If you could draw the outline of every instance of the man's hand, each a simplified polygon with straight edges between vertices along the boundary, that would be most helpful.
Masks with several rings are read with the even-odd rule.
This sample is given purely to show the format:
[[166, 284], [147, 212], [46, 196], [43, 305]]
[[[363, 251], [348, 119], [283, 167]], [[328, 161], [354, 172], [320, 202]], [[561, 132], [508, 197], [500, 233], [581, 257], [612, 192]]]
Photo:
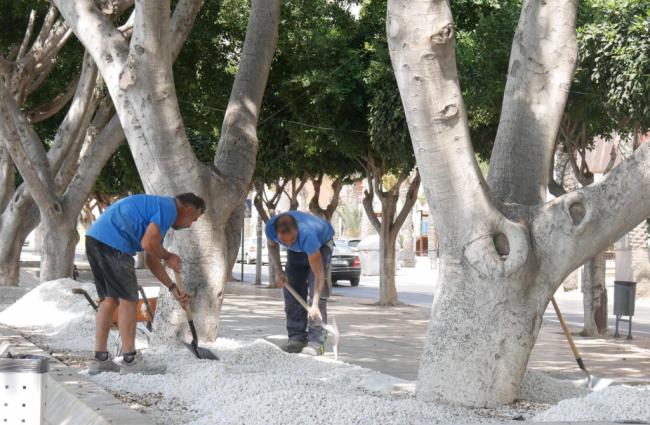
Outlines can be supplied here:
[[275, 281], [278, 286], [278, 287], [283, 288], [288, 284], [288, 279], [287, 275], [283, 272], [281, 271], [277, 271], [275, 275]]
[[180, 257], [176, 254], [170, 253], [169, 257], [167, 257], [164, 261], [166, 266], [170, 268], [174, 271], [180, 273], [181, 271], [181, 265], [182, 261]]
[[308, 311], [308, 315], [309, 319], [314, 320], [318, 320], [322, 321], [322, 316], [317, 303], [316, 301], [315, 303], [313, 303]]
[[185, 310], [188, 305], [189, 305], [190, 299], [190, 295], [187, 293], [182, 291], [177, 287], [175, 287], [172, 292], [172, 293], [183, 309]]

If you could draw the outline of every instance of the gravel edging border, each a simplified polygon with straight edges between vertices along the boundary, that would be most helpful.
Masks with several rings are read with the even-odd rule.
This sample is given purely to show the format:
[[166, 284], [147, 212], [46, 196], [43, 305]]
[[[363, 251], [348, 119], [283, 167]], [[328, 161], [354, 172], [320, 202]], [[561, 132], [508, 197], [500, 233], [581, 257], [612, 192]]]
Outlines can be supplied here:
[[11, 354], [31, 354], [49, 357], [49, 372], [47, 378], [46, 424], [57, 425], [63, 424], [70, 425], [156, 425], [149, 418], [132, 410], [92, 381], [64, 364], [24, 338], [18, 333], [6, 327], [0, 326], [0, 343], [9, 342]]

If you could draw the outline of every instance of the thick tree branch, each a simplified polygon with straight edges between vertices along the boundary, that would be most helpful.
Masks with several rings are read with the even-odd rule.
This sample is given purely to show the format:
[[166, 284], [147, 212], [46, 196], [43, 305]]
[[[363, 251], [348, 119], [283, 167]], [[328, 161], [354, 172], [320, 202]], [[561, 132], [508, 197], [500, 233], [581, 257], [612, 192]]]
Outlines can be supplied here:
[[280, 15], [280, 0], [253, 0], [243, 48], [237, 73], [223, 121], [221, 135], [214, 161], [215, 166], [219, 172], [235, 182], [238, 191], [244, 190], [251, 180], [255, 165], [258, 141], [257, 136], [257, 125], [262, 101], [272, 60], [277, 44]]
[[5, 146], [21, 175], [27, 184], [34, 199], [37, 203], [41, 212], [47, 211], [51, 208], [61, 208], [54, 194], [54, 182], [42, 143], [36, 134], [17, 107], [13, 98], [4, 85], [0, 83], [0, 135], [4, 142]]
[[325, 210], [325, 213], [329, 222], [331, 219], [338, 206], [340, 198], [340, 194], [342, 190], [343, 186], [343, 180], [341, 177], [337, 177], [332, 183], [332, 187], [333, 195], [331, 200]]
[[66, 22], [74, 32], [77, 37], [92, 56], [94, 61], [100, 70], [105, 80], [111, 84], [117, 82], [127, 62], [127, 58], [129, 53], [128, 42], [122, 33], [118, 31], [110, 20], [96, 6], [92, 0], [53, 0]]
[[412, 181], [410, 182], [409, 187], [404, 200], [404, 203], [399, 213], [396, 217], [391, 227], [391, 231], [395, 231], [395, 237], [403, 225], [408, 215], [410, 214], [413, 207], [417, 201], [418, 190], [419, 190], [421, 180], [419, 170], [416, 170], [416, 173]]
[[25, 54], [29, 45], [33, 32], [36, 16], [36, 11], [31, 9], [29, 17], [28, 24], [24, 36], [17, 53], [16, 60], [20, 60]]
[[80, 76], [73, 99], [66, 115], [58, 129], [51, 147], [47, 154], [47, 156], [54, 174], [56, 175], [61, 165], [72, 152], [76, 151], [75, 147], [83, 137], [79, 134], [84, 132], [88, 125], [89, 121], [97, 106], [98, 94], [95, 90], [97, 79], [97, 68], [90, 55], [86, 52], [84, 59]]
[[201, 0], [180, 0], [176, 5], [171, 20], [172, 46], [172, 56], [175, 61], [182, 48], [188, 36], [200, 9], [203, 1]]
[[270, 218], [269, 215], [264, 207], [263, 195], [264, 191], [264, 184], [260, 182], [255, 183], [256, 190], [256, 194], [254, 198], [253, 202], [259, 215], [262, 219], [264, 223], [268, 222]]
[[[650, 215], [650, 145], [646, 143], [635, 152], [631, 157], [612, 169], [602, 181], [569, 193], [546, 204], [539, 211], [534, 220], [534, 244], [543, 263], [540, 267], [553, 275], [548, 282], [561, 282], [567, 274], [606, 248], [636, 226]], [[570, 247], [566, 250], [559, 250], [558, 247]]]
[[[575, 32], [577, 9], [577, 0], [550, 0], [543, 2], [535, 0], [525, 0], [512, 46], [509, 69], [499, 125], [490, 163], [488, 182], [497, 199], [503, 202], [527, 205], [537, 205], [544, 202], [548, 180], [549, 164], [565, 107], [570, 85], [577, 61], [577, 46]], [[532, 157], [537, 159], [532, 162], [527, 160]]]
[[71, 180], [62, 198], [66, 207], [66, 211], [79, 211], [87, 199], [89, 194], [104, 166], [117, 149], [125, 140], [125, 135], [119, 121], [119, 117], [115, 114], [93, 141], [89, 145], [88, 150], [84, 152], [79, 162], [79, 166]]
[[[446, 228], [444, 236], [455, 240], [457, 235], [466, 231], [457, 224], [471, 222], [486, 223], [486, 233], [497, 224], [501, 216], [491, 204], [485, 183], [477, 164], [471, 143], [467, 116], [458, 79], [454, 48], [454, 27], [449, 3], [445, 1], [423, 2], [413, 2], [405, 0], [388, 0], [387, 34], [391, 60], [402, 99], [417, 162], [428, 166], [420, 170], [430, 204], [439, 206], [434, 212], [436, 228]], [[468, 208], [467, 199], [472, 199], [472, 207]]]
[[290, 210], [297, 210], [299, 206], [298, 197], [303, 188], [307, 181], [307, 179], [305, 178], [299, 180], [297, 177], [291, 178], [291, 193], [287, 194], [290, 199]]
[[365, 211], [370, 222], [378, 233], [381, 231], [381, 223], [375, 214], [373, 206], [374, 194], [373, 182], [373, 178], [370, 172], [367, 176], [368, 188], [364, 192], [364, 197], [362, 202]]
[[556, 142], [554, 154], [551, 156], [551, 160], [549, 166], [549, 176], [548, 191], [555, 197], [563, 196], [566, 192], [563, 186], [555, 180], [554, 172], [555, 170], [555, 152], [561, 144], [557, 143]]

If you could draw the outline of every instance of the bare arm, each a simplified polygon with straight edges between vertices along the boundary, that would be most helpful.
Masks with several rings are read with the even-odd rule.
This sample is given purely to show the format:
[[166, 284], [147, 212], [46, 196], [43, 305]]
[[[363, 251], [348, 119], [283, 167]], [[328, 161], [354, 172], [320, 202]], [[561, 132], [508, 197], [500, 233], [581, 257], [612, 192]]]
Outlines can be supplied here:
[[279, 244], [276, 243], [268, 239], [267, 243], [269, 258], [273, 266], [277, 270], [281, 270], [281, 261], [280, 257]]
[[166, 266], [179, 273], [181, 269], [181, 260], [178, 255], [168, 252], [162, 245], [162, 238], [158, 226], [154, 223], [150, 223], [147, 228], [140, 243], [146, 254], [160, 260], [164, 260]]
[[279, 287], [284, 287], [288, 282], [287, 278], [282, 269], [281, 261], [280, 256], [279, 244], [274, 242], [269, 239], [267, 242], [268, 251], [269, 259], [276, 273], [275, 280]]
[[158, 226], [154, 223], [149, 223], [141, 241], [141, 245], [147, 255], [160, 260], [167, 260], [172, 254], [166, 251], [162, 245], [162, 238]]
[[189, 302], [190, 298], [189, 294], [180, 290], [171, 279], [166, 270], [164, 265], [161, 263], [160, 259], [151, 255], [145, 254], [145, 261], [148, 268], [157, 279], [171, 291], [173, 295], [183, 308], [186, 308]]
[[145, 256], [145, 262], [148, 268], [157, 279], [164, 285], [168, 288], [172, 287], [173, 282], [172, 280], [166, 271], [164, 266], [159, 259], [147, 253]]

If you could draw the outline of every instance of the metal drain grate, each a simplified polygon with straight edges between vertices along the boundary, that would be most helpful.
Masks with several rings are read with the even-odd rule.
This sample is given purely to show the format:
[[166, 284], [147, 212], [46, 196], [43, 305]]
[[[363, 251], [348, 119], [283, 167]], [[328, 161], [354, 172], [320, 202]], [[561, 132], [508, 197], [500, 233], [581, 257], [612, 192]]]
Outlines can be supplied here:
[[23, 355], [14, 357], [10, 355], [5, 358], [0, 358], [0, 425], [8, 424], [15, 425], [39, 425], [44, 424], [46, 393], [46, 379], [49, 368], [48, 358], [43, 356]]

